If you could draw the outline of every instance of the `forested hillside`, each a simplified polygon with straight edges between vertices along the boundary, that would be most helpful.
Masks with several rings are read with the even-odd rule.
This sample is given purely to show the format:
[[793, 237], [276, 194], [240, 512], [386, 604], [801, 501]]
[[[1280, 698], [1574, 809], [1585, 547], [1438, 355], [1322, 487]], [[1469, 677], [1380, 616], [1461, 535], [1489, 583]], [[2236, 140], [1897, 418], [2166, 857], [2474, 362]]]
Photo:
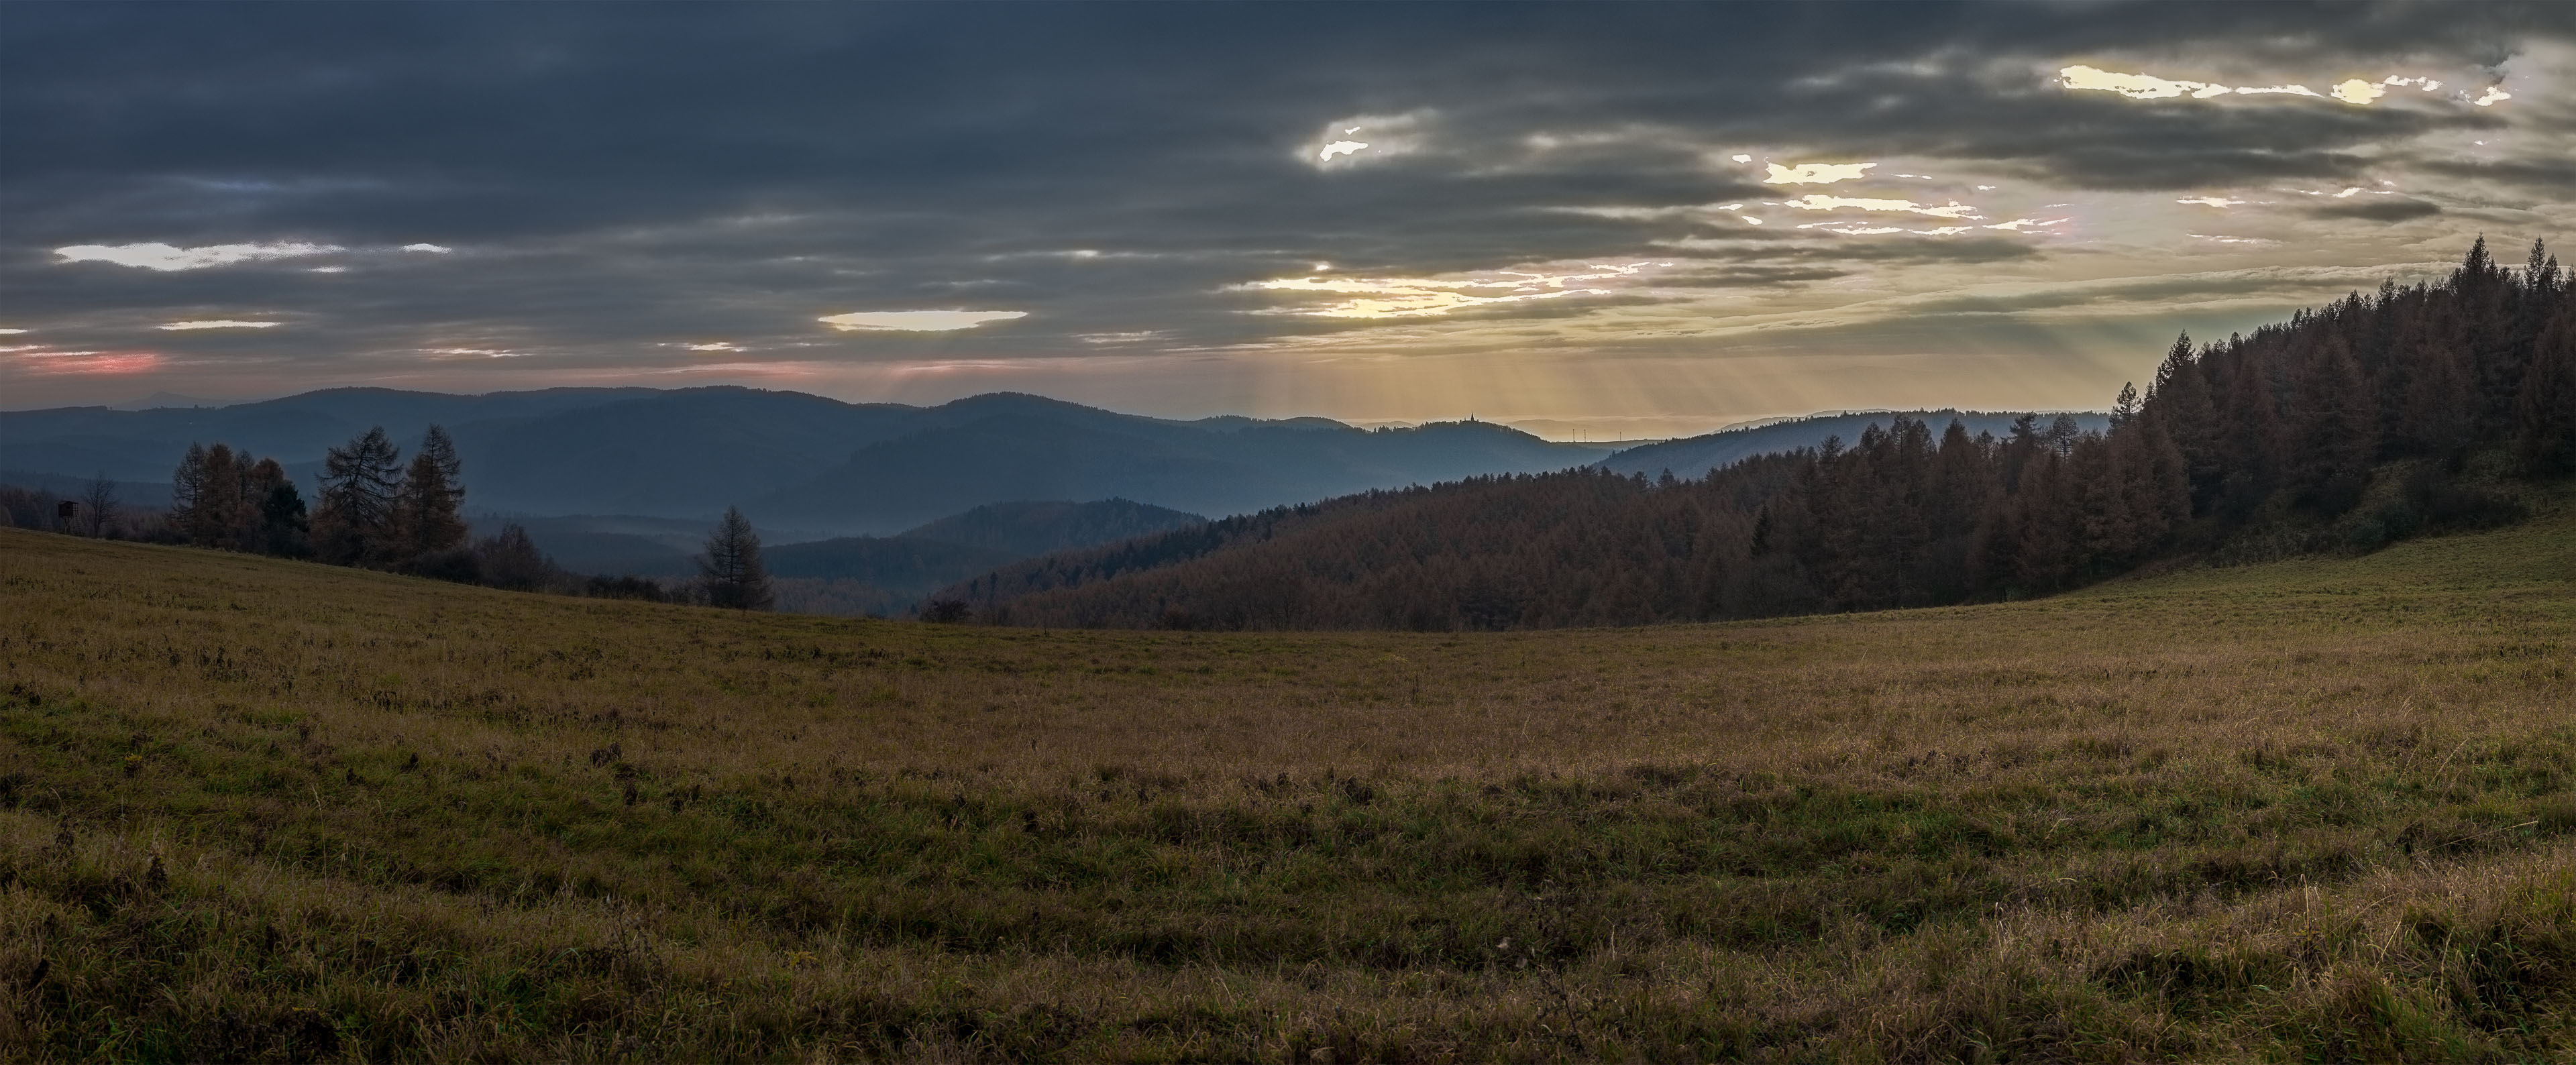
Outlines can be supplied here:
[[1501, 628], [1640, 623], [1914, 606], [2046, 594], [2176, 556], [2263, 557], [2302, 551], [2366, 550], [2425, 529], [2507, 522], [2519, 512], [2508, 480], [2576, 472], [2576, 312], [2568, 277], [2536, 242], [2523, 269], [2499, 267], [2481, 241], [2443, 283], [2383, 287], [2213, 345], [2178, 339], [2143, 395], [2124, 387], [2104, 432], [2087, 432], [2072, 418], [2022, 418], [2002, 437], [1902, 417], [1818, 449], [1748, 459], [1690, 481], [1593, 471], [1489, 478], [1287, 508], [1107, 547], [1031, 560], [946, 590], [988, 622], [1042, 625], [1214, 628]]
[[1030, 501], [989, 504], [905, 530], [904, 537], [942, 541], [1007, 553], [1016, 558], [1107, 543], [1205, 522], [1199, 515], [1114, 498], [1090, 502]]

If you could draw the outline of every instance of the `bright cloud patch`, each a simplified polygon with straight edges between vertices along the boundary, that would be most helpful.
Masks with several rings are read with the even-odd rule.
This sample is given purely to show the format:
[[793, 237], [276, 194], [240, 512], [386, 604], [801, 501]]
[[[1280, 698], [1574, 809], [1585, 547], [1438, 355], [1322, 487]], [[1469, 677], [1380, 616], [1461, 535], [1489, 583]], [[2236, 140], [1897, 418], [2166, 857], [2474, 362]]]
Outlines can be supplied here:
[[193, 320], [165, 323], [155, 327], [161, 330], [172, 331], [223, 329], [264, 329], [277, 327], [283, 323], [275, 321], [220, 320]]
[[1982, 217], [1973, 207], [1953, 202], [1943, 205], [1922, 205], [1908, 199], [1839, 197], [1819, 194], [1808, 194], [1798, 199], [1783, 202], [1783, 206], [1810, 211], [1823, 211], [1849, 209], [1868, 211], [1899, 212], [1949, 219], [1977, 219]]
[[738, 352], [746, 350], [738, 345], [728, 342], [688, 343], [678, 345], [685, 350], [696, 352]]
[[321, 255], [345, 251], [342, 247], [301, 242], [215, 245], [187, 248], [157, 242], [120, 245], [73, 245], [53, 250], [63, 263], [94, 261], [157, 271], [182, 271], [250, 262]]
[[1306, 141], [1300, 153], [1305, 162], [1318, 168], [1333, 169], [1369, 163], [1419, 151], [1427, 141], [1432, 111], [1419, 110], [1397, 114], [1351, 116], [1328, 123], [1313, 140]]
[[1555, 274], [1517, 271], [1497, 271], [1465, 278], [1291, 278], [1257, 282], [1239, 287], [1254, 290], [1319, 293], [1343, 297], [1302, 313], [1326, 318], [1390, 318], [1436, 316], [1468, 308], [1586, 295], [1607, 295], [1611, 290], [1587, 284], [1630, 276], [1667, 263], [1637, 263], [1624, 265], [1592, 265], [1588, 273]]
[[452, 248], [431, 243], [415, 243], [403, 246], [400, 250], [407, 252], [414, 252], [440, 254], [452, 253]]
[[2177, 199], [2175, 202], [2182, 204], [2203, 205], [2223, 209], [2247, 203], [2248, 201], [2215, 196], [2203, 196]]
[[2492, 106], [2494, 103], [2512, 98], [2512, 94], [2506, 92], [2499, 87], [2489, 87], [2484, 94], [2471, 102], [2476, 106], [2485, 107]]
[[0, 328], [0, 335], [21, 335], [29, 332], [29, 330], [18, 328]]
[[1878, 165], [1874, 163], [1831, 164], [1827, 163], [1807, 163], [1788, 168], [1772, 162], [1767, 165], [1768, 176], [1764, 180], [1766, 184], [1829, 184], [1846, 180], [1857, 180], [1866, 176], [1864, 172]]
[[2187, 95], [2202, 99], [2232, 92], [2228, 87], [2193, 81], [2164, 79], [2142, 74], [2115, 73], [2086, 65], [2063, 67], [2059, 72], [2062, 84], [2071, 89], [2115, 92], [2139, 100], [2172, 98]]
[[[2145, 74], [2106, 71], [2085, 64], [2064, 67], [2058, 72], [2062, 86], [2070, 89], [2113, 92], [2138, 100], [2170, 99], [2186, 96], [2201, 100], [2232, 94], [2241, 96], [2288, 95], [2322, 99], [2329, 97], [2298, 83], [2243, 88], [2206, 82], [2162, 78]], [[2385, 96], [2389, 88], [2412, 87], [2427, 93], [2439, 90], [2441, 83], [2433, 79], [2390, 76], [2376, 82], [2355, 78], [2333, 86], [2330, 97], [2356, 106], [2369, 106]]]
[[837, 330], [858, 331], [945, 332], [967, 329], [991, 322], [1015, 320], [1028, 316], [1024, 311], [900, 311], [896, 312], [855, 312], [822, 317], [817, 320]]

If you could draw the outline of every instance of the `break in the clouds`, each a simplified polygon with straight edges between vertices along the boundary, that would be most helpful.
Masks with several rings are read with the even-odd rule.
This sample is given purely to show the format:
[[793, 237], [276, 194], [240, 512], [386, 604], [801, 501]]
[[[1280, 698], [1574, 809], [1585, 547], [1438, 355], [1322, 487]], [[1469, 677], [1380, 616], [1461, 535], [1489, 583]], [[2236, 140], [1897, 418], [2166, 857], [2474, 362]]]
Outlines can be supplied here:
[[[1320, 414], [1373, 422], [1461, 415], [1674, 427], [1863, 406], [2094, 407], [2146, 372], [2178, 329], [2221, 336], [2387, 277], [2429, 277], [2481, 233], [2506, 253], [2576, 228], [2576, 5], [2230, 4], [1224, 5], [275, 5], [214, 3], [153, 8], [17, 3], [0, 44], [0, 279], [9, 296], [0, 399], [13, 406], [124, 401], [140, 391], [235, 397], [338, 384], [477, 390], [611, 383], [751, 383], [863, 399], [927, 400], [1007, 388], [1162, 414]], [[2234, 297], [2180, 279], [2269, 279]], [[2047, 306], [2006, 293], [2093, 293]]]

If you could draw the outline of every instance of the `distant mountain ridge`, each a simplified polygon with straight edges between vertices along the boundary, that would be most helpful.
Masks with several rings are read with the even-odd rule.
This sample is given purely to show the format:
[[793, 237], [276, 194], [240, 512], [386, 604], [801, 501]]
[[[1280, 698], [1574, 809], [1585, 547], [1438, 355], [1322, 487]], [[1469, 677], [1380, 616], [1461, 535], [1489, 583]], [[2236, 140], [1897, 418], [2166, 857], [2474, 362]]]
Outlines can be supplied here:
[[161, 483], [190, 442], [221, 442], [282, 461], [306, 485], [326, 449], [379, 424], [407, 448], [433, 422], [450, 430], [464, 463], [469, 508], [535, 517], [600, 514], [695, 520], [738, 504], [760, 524], [837, 533], [887, 534], [984, 505], [1025, 500], [1118, 498], [1195, 515], [1240, 513], [1356, 492], [1489, 474], [1577, 468], [1608, 456], [1607, 449], [1553, 443], [1489, 422], [1440, 423], [1399, 430], [1362, 430], [1321, 418], [1266, 420], [1231, 416], [1185, 421], [1128, 415], [1035, 396], [997, 392], [931, 407], [850, 403], [799, 393], [724, 386], [692, 389], [577, 388], [467, 396], [368, 388], [334, 389], [227, 407], [134, 410], [87, 407], [0, 413], [0, 467], [57, 476]]

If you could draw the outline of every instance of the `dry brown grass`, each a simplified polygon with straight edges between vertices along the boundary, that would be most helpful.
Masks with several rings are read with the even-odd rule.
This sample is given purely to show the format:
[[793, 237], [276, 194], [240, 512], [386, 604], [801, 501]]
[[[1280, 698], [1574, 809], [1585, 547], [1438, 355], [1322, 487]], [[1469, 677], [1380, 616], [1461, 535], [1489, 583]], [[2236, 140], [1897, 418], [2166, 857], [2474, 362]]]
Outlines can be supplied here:
[[2576, 698], [2576, 521], [2556, 506], [2520, 528], [2409, 544], [2365, 559], [2188, 572], [2038, 602], [1769, 623], [1498, 635], [1106, 633], [934, 627], [525, 596], [259, 559], [0, 531], [0, 1037], [12, 1057], [1539, 1059], [1578, 1057], [1972, 1060], [2547, 1058], [2576, 1053]]

